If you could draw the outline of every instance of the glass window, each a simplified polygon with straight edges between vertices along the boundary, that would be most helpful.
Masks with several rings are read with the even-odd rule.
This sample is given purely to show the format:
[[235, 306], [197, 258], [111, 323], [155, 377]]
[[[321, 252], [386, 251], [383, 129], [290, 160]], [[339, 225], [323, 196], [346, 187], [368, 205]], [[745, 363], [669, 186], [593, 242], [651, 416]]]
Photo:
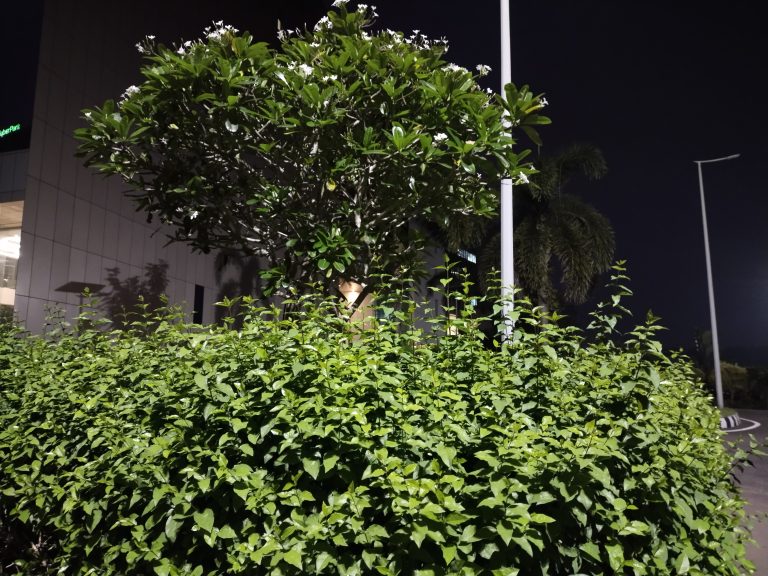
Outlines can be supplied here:
[[0, 203], [0, 316], [6, 316], [12, 313], [15, 296], [17, 269], [20, 251], [21, 228], [23, 209], [23, 201]]

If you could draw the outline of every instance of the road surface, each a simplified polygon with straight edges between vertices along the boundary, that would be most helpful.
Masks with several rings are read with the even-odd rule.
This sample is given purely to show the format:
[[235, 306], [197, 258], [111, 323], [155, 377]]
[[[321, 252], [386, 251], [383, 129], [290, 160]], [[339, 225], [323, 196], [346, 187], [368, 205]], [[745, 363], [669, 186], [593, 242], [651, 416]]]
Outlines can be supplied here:
[[[751, 515], [761, 514], [763, 518], [759, 521], [753, 519], [753, 537], [757, 544], [749, 549], [748, 557], [756, 566], [756, 576], [768, 576], [768, 520], [765, 516], [768, 512], [768, 456], [752, 457], [753, 467], [745, 469], [739, 476], [741, 483], [743, 496], [748, 501], [747, 512]], [[743, 443], [743, 447], [748, 447], [748, 439], [750, 434], [760, 441], [768, 441], [768, 411], [746, 410], [738, 410], [742, 422], [741, 431], [729, 431], [725, 440], [735, 440]], [[743, 430], [753, 426], [760, 423], [759, 427], [748, 430]]]

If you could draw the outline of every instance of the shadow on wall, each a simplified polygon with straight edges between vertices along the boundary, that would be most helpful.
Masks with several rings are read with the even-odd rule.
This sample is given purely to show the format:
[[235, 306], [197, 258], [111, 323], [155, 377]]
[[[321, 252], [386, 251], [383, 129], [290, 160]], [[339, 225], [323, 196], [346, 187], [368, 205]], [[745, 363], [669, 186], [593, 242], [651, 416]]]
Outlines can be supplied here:
[[163, 259], [155, 263], [146, 264], [144, 277], [134, 276], [120, 280], [120, 268], [107, 268], [107, 282], [111, 290], [103, 296], [100, 305], [107, 317], [111, 320], [114, 328], [123, 329], [132, 322], [143, 320], [147, 312], [152, 312], [167, 305], [165, 291], [168, 285], [168, 279], [167, 274], [169, 266]]
[[[220, 302], [226, 299], [239, 299], [230, 307], [216, 306], [215, 317], [217, 323], [222, 323], [225, 316], [234, 318], [234, 329], [241, 329], [243, 321], [242, 308], [239, 298], [248, 296], [261, 301], [264, 297], [260, 275], [261, 265], [258, 256], [247, 256], [233, 250], [223, 250], [217, 254], [215, 262], [215, 276], [216, 282], [220, 287], [216, 300]], [[237, 278], [232, 278], [222, 283], [224, 273], [228, 267], [236, 268], [238, 274]]]

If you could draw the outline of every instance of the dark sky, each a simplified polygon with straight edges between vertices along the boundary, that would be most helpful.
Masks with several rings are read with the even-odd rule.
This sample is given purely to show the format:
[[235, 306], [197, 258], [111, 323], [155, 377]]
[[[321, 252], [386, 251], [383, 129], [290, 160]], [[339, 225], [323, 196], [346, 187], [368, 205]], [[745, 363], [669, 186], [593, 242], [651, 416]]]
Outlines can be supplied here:
[[[610, 172], [601, 182], [573, 181], [568, 188], [606, 213], [616, 230], [618, 258], [627, 259], [635, 296], [630, 306], [640, 318], [651, 308], [669, 329], [664, 338], [672, 346], [690, 346], [696, 329], [709, 327], [706, 279], [697, 170], [693, 161], [740, 153], [740, 159], [704, 167], [704, 173], [721, 345], [725, 358], [733, 348], [765, 348], [761, 361], [768, 364], [768, 193], [762, 168], [768, 156], [766, 133], [768, 126], [768, 56], [758, 4], [744, 1], [707, 6], [702, 3], [618, 2], [606, 0], [519, 2], [511, 0], [513, 81], [546, 94], [553, 125], [543, 130], [543, 154], [553, 154], [571, 142], [588, 141], [603, 149]], [[446, 36], [450, 43], [449, 59], [471, 69], [480, 62], [494, 68], [485, 85], [497, 89], [500, 65], [498, 1], [370, 0], [379, 7], [379, 26], [408, 31], [418, 29], [432, 37]], [[192, 36], [213, 19], [222, 19], [263, 39], [273, 39], [278, 16], [285, 26], [313, 25], [331, 3], [309, 0], [298, 2], [170, 2], [148, 22], [147, 32], [169, 41]], [[4, 53], [19, 55], [10, 62], [12, 83], [2, 82], [0, 128], [24, 114], [25, 86], [33, 84], [33, 47], [28, 30], [35, 31], [36, 2], [9, 8], [16, 26], [4, 27]], [[174, 14], [175, 4], [185, 7]]]

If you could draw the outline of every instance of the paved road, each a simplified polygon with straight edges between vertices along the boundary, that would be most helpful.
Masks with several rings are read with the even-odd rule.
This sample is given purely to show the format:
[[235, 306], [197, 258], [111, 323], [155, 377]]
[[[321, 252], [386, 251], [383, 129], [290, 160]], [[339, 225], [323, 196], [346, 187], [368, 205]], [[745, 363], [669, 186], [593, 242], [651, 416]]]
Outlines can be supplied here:
[[[752, 515], [759, 514], [765, 516], [768, 512], [768, 457], [755, 457], [751, 459], [754, 464], [754, 468], [747, 468], [740, 476], [743, 494], [748, 503], [747, 512]], [[760, 522], [754, 522], [753, 531], [753, 537], [758, 544], [748, 551], [748, 557], [757, 565], [756, 576], [768, 576], [768, 520], [764, 517]], [[726, 439], [747, 442], [750, 434], [760, 441], [768, 440], [768, 411], [738, 410], [739, 414], [743, 421], [742, 428], [751, 425], [747, 420], [761, 424], [757, 429], [741, 432], [728, 432]]]

